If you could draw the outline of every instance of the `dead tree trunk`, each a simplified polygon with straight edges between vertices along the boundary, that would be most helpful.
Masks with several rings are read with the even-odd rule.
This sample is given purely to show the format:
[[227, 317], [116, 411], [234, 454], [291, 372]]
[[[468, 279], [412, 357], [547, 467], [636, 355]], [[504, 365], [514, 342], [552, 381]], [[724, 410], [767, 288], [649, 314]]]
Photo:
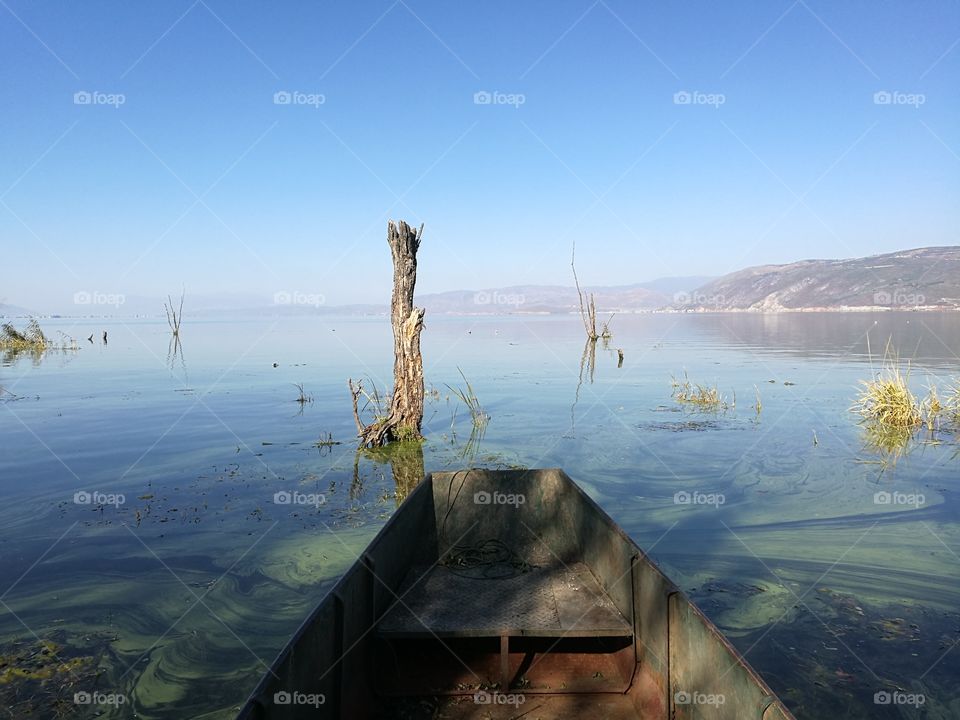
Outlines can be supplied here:
[[424, 400], [423, 366], [420, 345], [420, 335], [423, 325], [424, 309], [413, 306], [417, 262], [416, 255], [421, 241], [423, 225], [416, 231], [403, 221], [396, 223], [389, 221], [387, 242], [391, 249], [394, 272], [394, 282], [391, 303], [391, 321], [394, 339], [394, 386], [387, 415], [364, 427], [360, 420], [357, 404], [363, 389], [359, 382], [355, 387], [351, 379], [349, 384], [353, 398], [353, 409], [361, 444], [370, 447], [382, 446], [394, 440], [420, 439]]

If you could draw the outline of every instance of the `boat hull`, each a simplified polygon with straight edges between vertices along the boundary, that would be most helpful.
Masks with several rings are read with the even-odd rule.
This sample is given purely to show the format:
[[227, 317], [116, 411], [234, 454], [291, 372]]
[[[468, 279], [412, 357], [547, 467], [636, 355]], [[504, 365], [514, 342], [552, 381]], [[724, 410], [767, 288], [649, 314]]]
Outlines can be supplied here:
[[510, 471], [476, 470], [430, 474], [410, 495], [354, 564], [294, 635], [238, 715], [238, 720], [318, 718], [515, 717], [533, 709], [532, 717], [557, 717], [743, 720], [788, 720], [793, 716], [723, 636], [635, 544], [561, 469]]

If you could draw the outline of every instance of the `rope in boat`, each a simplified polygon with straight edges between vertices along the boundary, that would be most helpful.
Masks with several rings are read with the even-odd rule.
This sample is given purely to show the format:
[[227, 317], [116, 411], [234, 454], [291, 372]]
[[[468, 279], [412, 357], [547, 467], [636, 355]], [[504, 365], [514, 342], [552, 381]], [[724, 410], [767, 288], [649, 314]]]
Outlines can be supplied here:
[[500, 540], [492, 538], [473, 545], [456, 545], [448, 552], [440, 564], [455, 574], [465, 577], [483, 579], [504, 579], [516, 577], [532, 570], [534, 566], [527, 562], [508, 546]]
[[[509, 579], [533, 570], [536, 566], [529, 563], [509, 546], [495, 537], [473, 544], [459, 544], [452, 547], [444, 556], [439, 564], [459, 576], [475, 579]], [[447, 508], [439, 528], [439, 536], [442, 542], [446, 541], [447, 535], [446, 524], [449, 516], [459, 498], [466, 479], [467, 471], [456, 471], [447, 491]], [[459, 473], [464, 474], [454, 496], [453, 491], [454, 481]]]

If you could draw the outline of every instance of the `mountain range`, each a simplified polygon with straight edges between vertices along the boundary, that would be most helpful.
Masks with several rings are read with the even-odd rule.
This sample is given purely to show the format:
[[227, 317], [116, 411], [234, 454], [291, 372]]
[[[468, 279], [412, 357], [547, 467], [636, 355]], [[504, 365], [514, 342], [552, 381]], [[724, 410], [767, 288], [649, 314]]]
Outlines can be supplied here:
[[919, 310], [960, 309], [960, 245], [914, 249], [856, 259], [834, 260], [807, 260], [781, 265], [767, 265], [752, 267], [717, 278], [699, 287], [691, 295], [678, 296], [671, 309], [682, 311], [755, 311], [760, 312], [906, 309]]
[[[754, 266], [719, 277], [669, 277], [632, 285], [583, 287], [584, 293], [593, 294], [598, 312], [771, 312], [885, 310], [960, 310], [960, 245], [912, 249], [862, 258], [835, 260], [805, 260], [786, 264]], [[432, 314], [468, 315], [487, 314], [559, 314], [577, 312], [581, 303], [575, 286], [521, 285], [473, 290], [459, 290], [418, 295], [415, 302]], [[187, 296], [187, 315], [241, 314], [255, 316], [335, 314], [342, 315], [387, 315], [387, 303], [340, 306], [327, 305], [323, 296], [277, 293], [272, 300], [251, 294]], [[162, 316], [163, 299], [127, 296], [118, 307], [72, 307], [64, 316], [129, 316], [133, 315]], [[0, 317], [25, 317], [34, 313], [25, 308], [0, 303]]]

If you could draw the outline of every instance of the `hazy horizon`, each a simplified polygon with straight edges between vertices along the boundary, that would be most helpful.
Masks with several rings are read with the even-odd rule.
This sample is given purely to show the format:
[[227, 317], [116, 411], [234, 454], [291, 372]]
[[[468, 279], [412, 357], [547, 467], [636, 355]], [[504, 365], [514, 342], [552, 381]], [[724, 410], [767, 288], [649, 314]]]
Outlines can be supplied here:
[[186, 287], [188, 294], [246, 293], [269, 298], [282, 291], [322, 295], [327, 305], [382, 303], [389, 292], [391, 267], [384, 234], [388, 217], [426, 224], [417, 284], [421, 293], [527, 285], [570, 285], [570, 246], [577, 241], [577, 270], [584, 285], [630, 285], [664, 277], [718, 276], [750, 266], [819, 258], [852, 258], [918, 247], [956, 244], [960, 102], [952, 86], [960, 59], [956, 39], [960, 6], [787, 1], [767, 6], [639, 6], [613, 1], [553, 3], [549, 11], [503, 3], [470, 6], [423, 2], [280, 6], [269, 10], [211, 0], [131, 7], [111, 2], [80, 6], [13, 0], [0, 6], [0, 39], [8, 60], [2, 81], [13, 110], [0, 117], [0, 222], [6, 270], [0, 301], [48, 313], [71, 307], [76, 293], [161, 297]]

